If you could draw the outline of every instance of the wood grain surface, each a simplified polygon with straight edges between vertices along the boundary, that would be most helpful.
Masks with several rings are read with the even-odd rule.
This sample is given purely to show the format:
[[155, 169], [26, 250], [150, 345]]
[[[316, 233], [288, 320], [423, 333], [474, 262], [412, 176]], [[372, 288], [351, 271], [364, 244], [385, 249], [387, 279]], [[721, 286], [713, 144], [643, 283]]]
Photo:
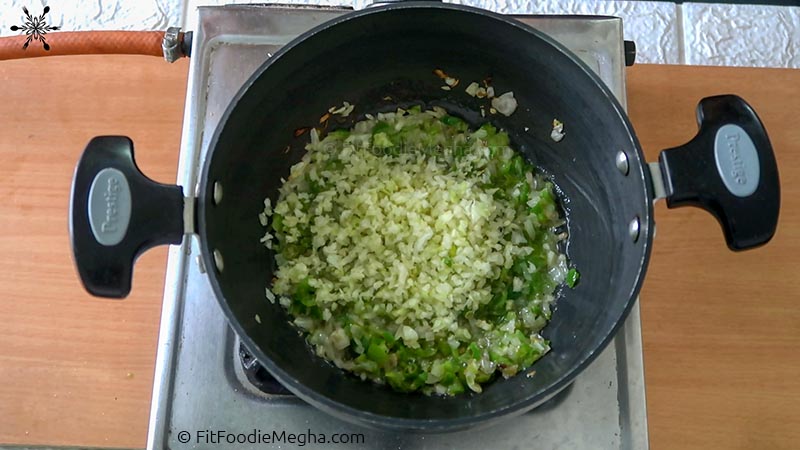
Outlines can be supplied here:
[[645, 364], [651, 443], [653, 449], [787, 449], [800, 447], [800, 289], [800, 184], [800, 125], [800, 70], [658, 66], [641, 66], [630, 69], [628, 82], [629, 112], [649, 161], [655, 161], [660, 150], [684, 143], [696, 133], [695, 104], [701, 97], [734, 92], [749, 101], [760, 116], [772, 139], [781, 178], [782, 200], [777, 234], [767, 246], [747, 252], [733, 253], [727, 250], [718, 224], [709, 214], [694, 208], [667, 209], [660, 201], [656, 211], [657, 234], [650, 266], [641, 296]]
[[[171, 65], [149, 57], [55, 57], [0, 63], [0, 231], [0, 443], [125, 447], [143, 447], [145, 442], [166, 256], [164, 247], [145, 253], [136, 266], [133, 295], [124, 301], [96, 300], [82, 290], [72, 264], [67, 233], [68, 196], [73, 168], [87, 140], [98, 134], [124, 134], [134, 138], [140, 168], [157, 181], [171, 182], [175, 179], [187, 70], [186, 61]], [[761, 69], [636, 66], [628, 70], [629, 111], [649, 160], [655, 160], [659, 150], [685, 142], [695, 134], [694, 108], [700, 97], [728, 92], [743, 95], [760, 114], [773, 139], [783, 183], [782, 211], [777, 235], [767, 247], [739, 254], [728, 252], [717, 223], [707, 213], [689, 208], [668, 211], [662, 202], [657, 207], [658, 234], [650, 268], [641, 297], [651, 447], [655, 449], [791, 449], [800, 443], [800, 282], [796, 276], [800, 263], [800, 188], [792, 181], [800, 177], [800, 71]]]
[[0, 62], [0, 231], [0, 434], [0, 443], [140, 447], [145, 443], [166, 258], [166, 246], [144, 254], [135, 268], [133, 294], [124, 301], [95, 299], [84, 292], [73, 266], [68, 236], [68, 206], [73, 168], [90, 137], [105, 134], [129, 135], [135, 143], [136, 159], [143, 172], [160, 182], [175, 182], [188, 63], [184, 60], [170, 66], [160, 58], [140, 56], [116, 57], [56, 57]]

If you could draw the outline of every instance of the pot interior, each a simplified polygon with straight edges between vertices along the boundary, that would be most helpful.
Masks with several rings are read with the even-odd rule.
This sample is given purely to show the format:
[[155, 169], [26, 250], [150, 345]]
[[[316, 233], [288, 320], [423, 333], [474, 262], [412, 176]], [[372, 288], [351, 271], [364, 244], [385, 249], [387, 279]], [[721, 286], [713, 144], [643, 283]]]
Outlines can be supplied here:
[[[623, 112], [608, 90], [579, 62], [538, 33], [509, 19], [465, 7], [411, 3], [354, 13], [313, 31], [268, 61], [254, 76], [231, 107], [212, 140], [199, 199], [198, 222], [207, 267], [214, 267], [211, 252], [219, 251], [224, 260], [224, 272], [208, 272], [218, 297], [235, 330], [257, 357], [282, 383], [314, 404], [372, 424], [413, 428], [456, 427], [536, 405], [564, 386], [606, 344], [633, 302], [649, 251], [652, 207], [641, 152]], [[265, 232], [258, 220], [266, 196], [275, 204], [282, 177], [288, 177], [289, 168], [301, 159], [309, 133], [294, 138], [295, 129], [316, 126], [327, 109], [344, 101], [357, 105], [352, 115], [340, 123], [330, 122], [330, 128], [348, 127], [364, 115], [411, 104], [440, 105], [476, 126], [488, 121], [510, 133], [512, 147], [551, 176], [561, 191], [568, 222], [568, 256], [582, 275], [578, 287], [561, 291], [552, 320], [542, 333], [551, 341], [552, 351], [533, 365], [535, 375], [500, 379], [486, 386], [483, 393], [444, 398], [400, 393], [347, 374], [315, 356], [280, 305], [268, 303], [264, 294], [275, 266], [272, 254], [258, 242]], [[467, 84], [490, 77], [498, 95], [512, 90], [520, 106], [510, 117], [478, 114], [478, 104], [487, 104], [464, 93]], [[461, 82], [450, 92], [441, 89], [443, 82], [432, 72], [438, 67]], [[566, 137], [556, 144], [550, 137], [553, 120], [564, 122]], [[620, 150], [628, 156], [630, 171], [626, 177], [616, 168], [615, 157]], [[637, 216], [640, 220], [640, 236], [635, 243], [628, 234], [628, 223]], [[212, 201], [214, 183], [220, 183], [225, 194], [218, 205]]]

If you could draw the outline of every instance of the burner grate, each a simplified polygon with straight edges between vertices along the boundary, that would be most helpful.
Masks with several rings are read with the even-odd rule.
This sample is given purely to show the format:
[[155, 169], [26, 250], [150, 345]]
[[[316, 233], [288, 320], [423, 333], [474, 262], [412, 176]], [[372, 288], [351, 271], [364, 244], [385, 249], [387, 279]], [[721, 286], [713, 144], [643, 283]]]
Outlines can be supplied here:
[[259, 390], [267, 394], [272, 395], [295, 396], [272, 376], [240, 342], [238, 354], [247, 380], [255, 387]]

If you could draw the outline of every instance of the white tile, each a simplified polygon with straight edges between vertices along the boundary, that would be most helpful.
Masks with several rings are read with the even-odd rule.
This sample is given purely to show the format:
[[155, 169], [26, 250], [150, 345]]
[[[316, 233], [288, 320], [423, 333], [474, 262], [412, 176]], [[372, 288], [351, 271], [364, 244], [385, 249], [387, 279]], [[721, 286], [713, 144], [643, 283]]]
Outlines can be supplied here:
[[771, 6], [706, 4], [687, 4], [682, 5], [686, 60], [686, 64], [709, 65], [771, 67], [787, 67], [800, 68], [800, 8]]
[[62, 31], [101, 30], [165, 30], [170, 26], [178, 26], [181, 20], [182, 0], [113, 0], [91, 1], [68, 0], [56, 1], [18, 0], [0, 0], [0, 35], [5, 36], [19, 34], [10, 30], [10, 25], [20, 25], [23, 18], [22, 6], [26, 6], [33, 15], [41, 15], [44, 3], [51, 7], [46, 21], [52, 25], [60, 26]]
[[521, 0], [455, 0], [454, 2], [472, 5], [507, 14], [566, 14], [589, 15], [606, 15], [622, 17], [625, 39], [636, 41], [637, 49], [637, 63], [659, 63], [676, 64], [680, 62], [679, 38], [679, 28], [676, 5], [670, 2], [634, 1], [587, 0], [543, 0], [539, 1]]

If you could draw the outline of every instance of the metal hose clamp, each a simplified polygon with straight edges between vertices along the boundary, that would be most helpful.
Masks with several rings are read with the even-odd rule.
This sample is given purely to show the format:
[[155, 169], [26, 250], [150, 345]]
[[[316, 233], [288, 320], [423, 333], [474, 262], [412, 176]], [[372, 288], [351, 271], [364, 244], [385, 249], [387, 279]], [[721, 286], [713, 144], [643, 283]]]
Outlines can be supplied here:
[[180, 46], [180, 35], [181, 27], [169, 27], [165, 32], [162, 44], [163, 55], [166, 61], [172, 63], [180, 59], [183, 55]]

